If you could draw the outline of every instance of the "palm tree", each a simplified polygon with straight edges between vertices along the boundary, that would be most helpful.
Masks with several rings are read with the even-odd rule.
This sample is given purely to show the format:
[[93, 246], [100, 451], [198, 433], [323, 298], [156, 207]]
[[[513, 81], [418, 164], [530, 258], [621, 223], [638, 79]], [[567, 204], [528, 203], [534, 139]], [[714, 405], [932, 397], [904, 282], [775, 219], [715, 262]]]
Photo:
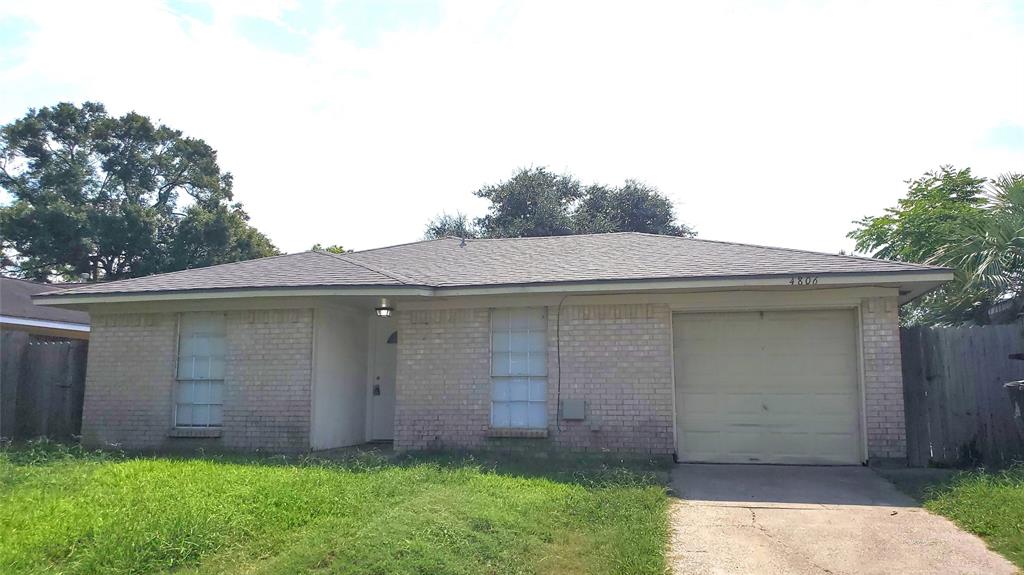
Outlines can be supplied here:
[[979, 324], [1011, 320], [1017, 317], [1024, 308], [1024, 174], [1006, 174], [993, 181], [985, 195], [984, 217], [970, 223], [965, 235], [949, 242], [932, 258], [933, 262], [949, 266], [957, 269], [957, 284], [962, 285], [958, 293], [949, 295], [961, 299], [961, 304], [973, 310], [974, 321]]

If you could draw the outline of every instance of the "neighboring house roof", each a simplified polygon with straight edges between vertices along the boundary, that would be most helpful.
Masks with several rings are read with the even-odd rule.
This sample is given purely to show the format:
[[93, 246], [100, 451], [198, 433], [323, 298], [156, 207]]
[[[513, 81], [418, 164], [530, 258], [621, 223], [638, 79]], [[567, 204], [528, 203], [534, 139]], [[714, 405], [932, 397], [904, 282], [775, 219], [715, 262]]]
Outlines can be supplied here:
[[57, 335], [65, 335], [64, 331], [85, 333], [89, 332], [89, 313], [33, 304], [32, 295], [62, 292], [65, 286], [38, 283], [20, 279], [0, 276], [0, 325], [7, 328]]
[[502, 239], [474, 239], [444, 238], [344, 254], [306, 252], [125, 280], [80, 286], [62, 292], [57, 296], [36, 299], [55, 300], [76, 296], [271, 288], [293, 288], [358, 287], [439, 289], [581, 283], [775, 277], [801, 275], [928, 275], [942, 282], [950, 272], [945, 268], [850, 256], [724, 242], [627, 232], [621, 233]]

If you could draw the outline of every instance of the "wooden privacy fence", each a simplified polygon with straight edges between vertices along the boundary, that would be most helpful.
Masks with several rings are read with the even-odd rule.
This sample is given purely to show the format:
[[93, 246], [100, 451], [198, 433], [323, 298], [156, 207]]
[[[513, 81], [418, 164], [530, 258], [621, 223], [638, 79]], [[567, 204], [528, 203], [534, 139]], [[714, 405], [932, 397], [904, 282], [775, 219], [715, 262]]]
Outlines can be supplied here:
[[909, 463], [913, 466], [923, 466], [929, 463], [954, 466], [984, 465], [992, 467], [1002, 467], [1024, 459], [1024, 437], [1018, 424], [1010, 394], [1004, 386], [1007, 382], [1024, 380], [1024, 361], [1010, 359], [1010, 354], [1024, 353], [1024, 325], [1008, 325], [950, 328], [913, 327], [901, 329], [903, 373]]
[[43, 436], [64, 439], [80, 434], [88, 342], [37, 336], [18, 331], [2, 331], [0, 335], [0, 436], [21, 439]]

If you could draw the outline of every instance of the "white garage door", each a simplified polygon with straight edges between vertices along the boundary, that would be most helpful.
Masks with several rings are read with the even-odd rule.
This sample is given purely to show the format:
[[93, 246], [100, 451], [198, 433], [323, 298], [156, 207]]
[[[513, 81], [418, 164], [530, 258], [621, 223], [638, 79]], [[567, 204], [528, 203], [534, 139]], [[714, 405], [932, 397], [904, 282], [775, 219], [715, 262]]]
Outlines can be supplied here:
[[680, 461], [751, 463], [796, 463], [856, 464], [862, 461], [861, 451], [856, 332], [854, 310], [679, 314], [674, 317], [674, 351], [676, 387], [677, 449]]

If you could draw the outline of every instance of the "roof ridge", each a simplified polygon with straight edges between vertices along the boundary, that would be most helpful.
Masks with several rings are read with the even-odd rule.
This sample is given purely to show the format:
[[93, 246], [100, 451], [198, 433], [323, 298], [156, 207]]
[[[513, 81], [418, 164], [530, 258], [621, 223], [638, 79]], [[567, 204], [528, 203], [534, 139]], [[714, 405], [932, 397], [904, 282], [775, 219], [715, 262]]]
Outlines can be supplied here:
[[[419, 240], [384, 246], [362, 250], [354, 250], [350, 252], [345, 252], [345, 255], [350, 254], [359, 254], [376, 251], [394, 248], [440, 241], [452, 239], [463, 239], [453, 236], [444, 236], [446, 237]], [[332, 254], [336, 256], [341, 254]]]
[[387, 277], [396, 281], [404, 285], [429, 285], [429, 284], [392, 272], [369, 265], [363, 262], [356, 261], [347, 257], [343, 254], [337, 254], [332, 252], [320, 251], [316, 251], [315, 253], [335, 258]]
[[[555, 235], [533, 236], [505, 237], [481, 238], [464, 238], [467, 242], [474, 241], [509, 241], [532, 240], [562, 238], [571, 238], [629, 234], [637, 234], [641, 232], [621, 231], [615, 232], [604, 232], [577, 234], [572, 233]], [[463, 239], [456, 236], [448, 236], [444, 239]], [[643, 234], [646, 235], [657, 235], [655, 234]]]
[[912, 262], [907, 262], [847, 254], [838, 254], [804, 249], [775, 246], [718, 240], [714, 240], [703, 238], [678, 236], [640, 232], [615, 232], [619, 233], [625, 233], [662, 238], [667, 238], [690, 241], [757, 248], [807, 254], [819, 255], [850, 259], [860, 261], [867, 261], [912, 266], [932, 270], [948, 270], [952, 268]]

